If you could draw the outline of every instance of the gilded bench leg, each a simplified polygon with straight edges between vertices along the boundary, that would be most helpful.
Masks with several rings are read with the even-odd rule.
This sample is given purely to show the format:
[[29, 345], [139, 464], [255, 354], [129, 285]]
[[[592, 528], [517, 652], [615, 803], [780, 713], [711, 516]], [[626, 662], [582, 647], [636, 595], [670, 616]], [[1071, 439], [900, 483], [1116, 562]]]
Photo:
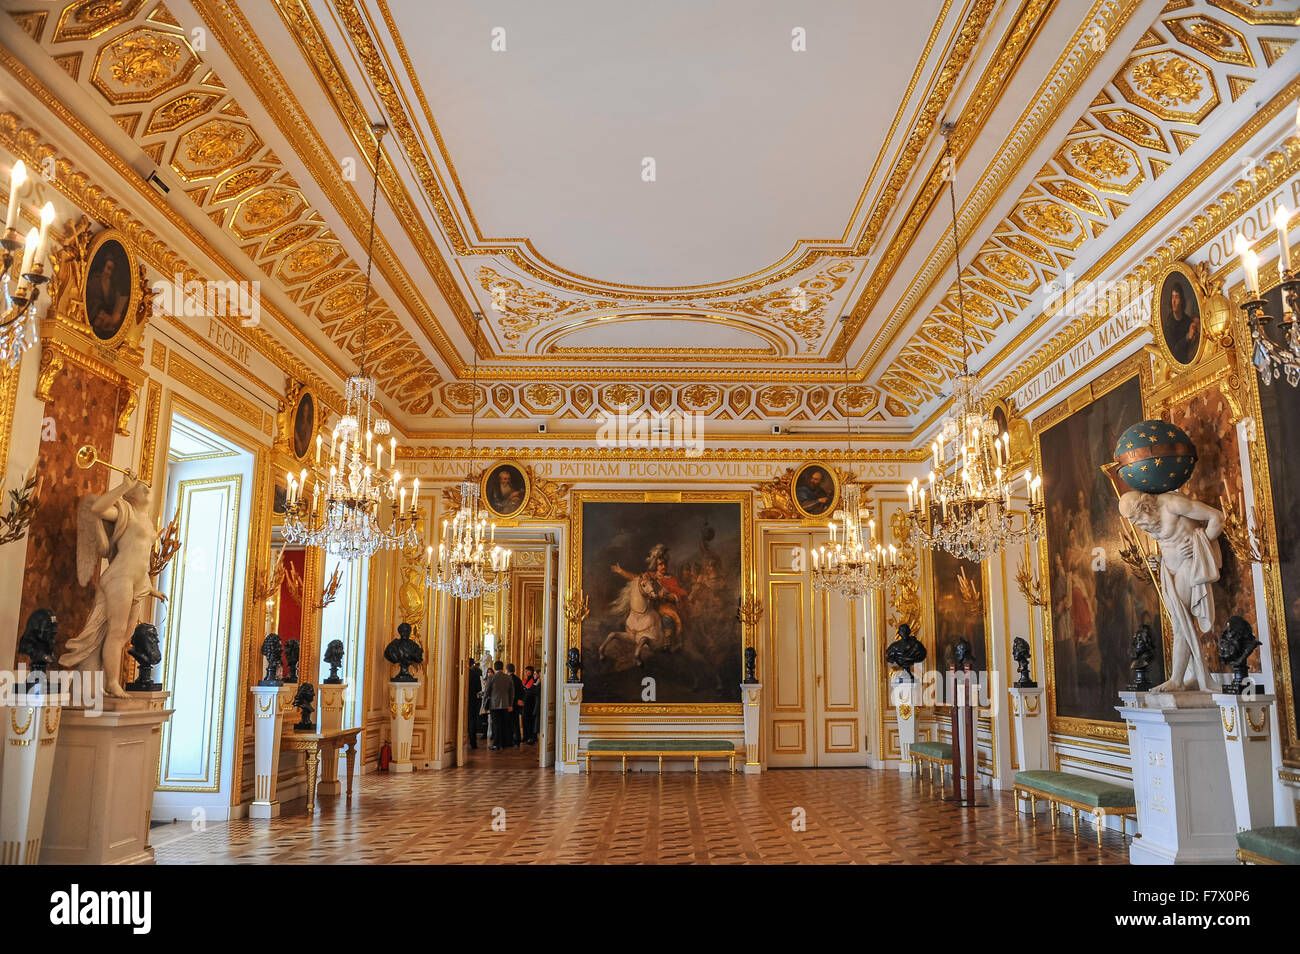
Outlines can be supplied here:
[[730, 765], [730, 770], [731, 774], [735, 774], [735, 758], [734, 754], [729, 757]]
[[1030, 792], [1031, 814], [1034, 822], [1036, 823], [1036, 805], [1037, 799], [1035, 794], [1031, 793]]
[[661, 776], [662, 772], [663, 758], [662, 754], [658, 756], [658, 772]]
[[585, 758], [586, 766], [586, 774], [590, 776], [591, 770], [591, 758], [588, 753]]
[[1059, 827], [1059, 805], [1055, 800], [1049, 801], [1049, 812], [1052, 822], [1052, 829], [1054, 830]]
[[699, 775], [699, 764], [700, 760], [698, 755], [694, 757], [694, 774]]
[[1078, 808], [1072, 808], [1072, 819], [1073, 833], [1076, 840], [1078, 836], [1079, 814]]
[[627, 767], [627, 758], [625, 754], [622, 758], [622, 773], [626, 775]]
[[1126, 836], [1126, 828], [1127, 816], [1123, 814], [1120, 815], [1121, 821], [1121, 835], [1122, 841]]
[[1097, 845], [1100, 850], [1102, 847], [1102, 836], [1104, 824], [1104, 814], [1100, 812], [1095, 814], [1094, 819], [1096, 829]]

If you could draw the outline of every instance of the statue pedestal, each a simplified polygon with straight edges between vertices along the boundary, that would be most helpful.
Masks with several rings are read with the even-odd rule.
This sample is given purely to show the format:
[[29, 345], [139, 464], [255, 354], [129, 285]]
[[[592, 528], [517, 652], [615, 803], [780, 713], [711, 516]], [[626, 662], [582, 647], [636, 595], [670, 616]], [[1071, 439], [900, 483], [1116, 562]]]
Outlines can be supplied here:
[[920, 683], [907, 679], [904, 674], [898, 673], [890, 681], [890, 697], [896, 713], [900, 753], [899, 771], [910, 772], [912, 768], [912, 758], [910, 754], [910, 747], [916, 740], [918, 716], [917, 709], [921, 696]]
[[583, 682], [565, 682], [563, 686], [563, 706], [564, 748], [562, 764], [562, 774], [575, 774], [580, 772], [581, 768], [578, 758], [580, 722], [580, 708], [582, 700]]
[[415, 770], [410, 758], [416, 702], [421, 684], [420, 680], [410, 681], [390, 681], [390, 723], [392, 758], [389, 765], [389, 771], [396, 773], [409, 773]]
[[[1028, 688], [1010, 687], [1009, 692], [1016, 746], [1021, 770], [1041, 770], [1048, 766], [1048, 733], [1042, 702], [1043, 689], [1039, 687]], [[1025, 814], [1029, 812], [1029, 801], [1023, 801], [1020, 808]]]
[[[347, 683], [323, 684], [317, 686], [317, 715], [318, 731], [323, 735], [343, 728], [342, 721], [344, 701]], [[327, 757], [321, 762], [320, 775], [317, 792], [323, 795], [336, 795], [340, 793], [339, 768], [339, 755], [335, 751], [332, 757]]]
[[165, 707], [170, 692], [131, 692], [127, 698], [105, 698], [103, 712], [74, 709], [63, 710], [60, 744], [56, 749], [43, 835], [43, 861], [48, 864], [90, 865], [153, 862], [153, 850], [148, 841], [153, 793], [157, 777], [162, 725], [174, 711]]
[[761, 753], [759, 745], [759, 729], [761, 709], [761, 683], [741, 683], [745, 742], [744, 774], [758, 774], [762, 772]]
[[1233, 804], [1220, 710], [1208, 692], [1147, 693], [1145, 707], [1121, 706], [1116, 708], [1128, 724], [1140, 837], [1135, 838], [1129, 850], [1132, 864], [1234, 864], [1236, 847]]
[[250, 690], [253, 695], [255, 742], [255, 787], [254, 798], [249, 807], [249, 818], [268, 819], [279, 816], [281, 807], [276, 797], [280, 752], [280, 741], [285, 711], [282, 705], [283, 697], [283, 687], [269, 686], [253, 686]]
[[1214, 702], [1219, 706], [1237, 830], [1246, 830], [1274, 825], [1274, 798], [1272, 773], [1270, 705], [1276, 700], [1272, 694], [1224, 694], [1213, 695]]
[[0, 707], [0, 719], [4, 720], [3, 747], [0, 752], [0, 865], [38, 864], [62, 709], [47, 697], [29, 697], [25, 700], [34, 704]]

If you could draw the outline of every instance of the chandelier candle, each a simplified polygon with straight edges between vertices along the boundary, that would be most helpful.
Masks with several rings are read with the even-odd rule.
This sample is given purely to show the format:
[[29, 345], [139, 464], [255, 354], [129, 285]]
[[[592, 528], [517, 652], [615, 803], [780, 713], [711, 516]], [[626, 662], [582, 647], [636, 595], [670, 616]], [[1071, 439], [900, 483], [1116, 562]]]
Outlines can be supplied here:
[[1252, 340], [1252, 360], [1265, 386], [1282, 377], [1293, 387], [1300, 385], [1300, 278], [1294, 271], [1288, 236], [1289, 223], [1292, 215], [1284, 206], [1279, 206], [1274, 217], [1281, 254], [1278, 261], [1280, 290], [1283, 304], [1277, 333], [1281, 335], [1281, 341], [1274, 340], [1274, 333], [1264, 328], [1264, 322], [1275, 320], [1275, 316], [1269, 314], [1261, 294], [1258, 257], [1242, 235], [1237, 236], [1235, 248], [1241, 260], [1249, 297], [1241, 307], [1246, 313]]

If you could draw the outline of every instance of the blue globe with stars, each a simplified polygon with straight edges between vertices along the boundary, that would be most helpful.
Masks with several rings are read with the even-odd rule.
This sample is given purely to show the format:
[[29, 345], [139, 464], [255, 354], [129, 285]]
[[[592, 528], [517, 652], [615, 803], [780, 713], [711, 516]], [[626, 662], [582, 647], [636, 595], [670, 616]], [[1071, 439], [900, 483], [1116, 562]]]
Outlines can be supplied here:
[[1157, 494], [1178, 489], [1189, 479], [1198, 458], [1194, 444], [1183, 430], [1168, 422], [1157, 420], [1147, 420], [1129, 427], [1120, 437], [1115, 449], [1115, 460], [1120, 465], [1118, 475], [1132, 488], [1146, 493]]

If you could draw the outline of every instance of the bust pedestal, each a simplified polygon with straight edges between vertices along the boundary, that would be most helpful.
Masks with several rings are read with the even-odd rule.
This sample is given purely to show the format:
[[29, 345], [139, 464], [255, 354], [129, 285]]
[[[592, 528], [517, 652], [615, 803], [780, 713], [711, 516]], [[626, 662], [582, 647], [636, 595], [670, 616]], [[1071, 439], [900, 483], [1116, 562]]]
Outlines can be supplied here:
[[909, 680], [904, 673], [900, 672], [890, 679], [890, 698], [896, 714], [900, 753], [899, 771], [908, 772], [912, 771], [910, 747], [916, 740], [918, 716], [917, 708], [921, 698], [921, 684], [913, 680]]
[[165, 707], [170, 692], [132, 692], [125, 698], [106, 697], [103, 710], [63, 709], [61, 739], [56, 749], [42, 844], [44, 863], [86, 865], [153, 862], [153, 850], [148, 841], [150, 816], [158, 768], [162, 725], [174, 711]]
[[268, 819], [279, 816], [281, 808], [276, 796], [280, 754], [280, 741], [285, 710], [281, 704], [283, 687], [271, 686], [253, 686], [250, 690], [253, 696], [253, 707], [255, 742], [255, 785], [254, 798], [249, 807], [249, 818]]
[[580, 709], [582, 700], [583, 682], [565, 682], [563, 686], [563, 703], [564, 749], [562, 767], [562, 774], [575, 774], [580, 772], [581, 768], [578, 758], [580, 722]]
[[420, 680], [410, 681], [390, 681], [390, 723], [392, 758], [388, 770], [395, 773], [410, 773], [415, 769], [410, 759], [416, 702], [421, 684]]
[[1232, 794], [1235, 820], [1238, 831], [1274, 825], [1274, 799], [1272, 774], [1270, 705], [1276, 700], [1272, 694], [1233, 694], [1223, 693], [1212, 696], [1219, 708]]
[[[1042, 702], [1043, 689], [1039, 687], [1013, 687], [1008, 688], [1017, 751], [1021, 770], [1040, 770], [1046, 768], [1048, 761], [1048, 734]], [[1028, 803], [1021, 810], [1028, 812]]]
[[[319, 732], [323, 734], [342, 729], [343, 709], [347, 683], [323, 684], [317, 685], [317, 701], [318, 705], [317, 718]], [[339, 757], [336, 751], [332, 757], [327, 757], [321, 762], [320, 775], [317, 792], [323, 795], [336, 795], [340, 793], [339, 768]]]
[[0, 708], [0, 719], [4, 720], [3, 746], [0, 753], [0, 865], [38, 864], [62, 709], [56, 702], [48, 697], [28, 697], [28, 704]]
[[1116, 707], [1128, 725], [1140, 835], [1129, 847], [1132, 864], [1235, 864], [1236, 840], [1232, 797], [1220, 710], [1208, 692], [1175, 693], [1146, 693], [1144, 706]]
[[762, 772], [761, 755], [759, 744], [759, 726], [761, 710], [761, 683], [741, 683], [745, 741], [745, 749], [744, 774], [758, 774]]

